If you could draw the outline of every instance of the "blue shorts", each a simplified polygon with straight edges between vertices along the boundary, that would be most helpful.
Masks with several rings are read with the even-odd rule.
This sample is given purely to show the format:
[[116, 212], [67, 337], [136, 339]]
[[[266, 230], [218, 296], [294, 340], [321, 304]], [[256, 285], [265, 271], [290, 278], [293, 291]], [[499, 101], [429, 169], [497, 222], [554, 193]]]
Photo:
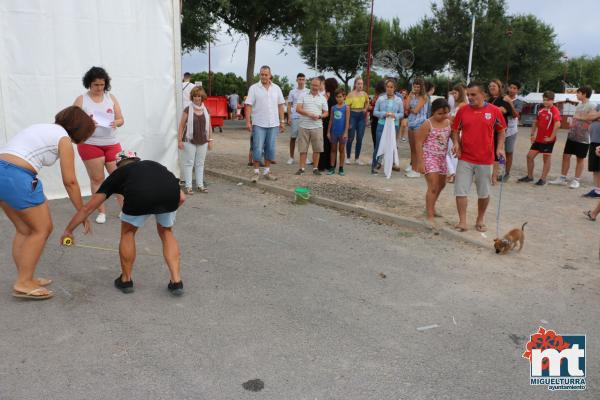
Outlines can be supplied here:
[[330, 143], [333, 145], [337, 145], [338, 143], [344, 145], [347, 143], [347, 136], [345, 139], [343, 138], [344, 134], [344, 132], [338, 134], [333, 132], [332, 131], [330, 137], [331, 135]]
[[264, 154], [264, 160], [275, 161], [276, 149], [276, 141], [279, 131], [279, 127], [274, 127], [266, 128], [254, 125], [252, 127], [252, 148], [253, 160], [256, 161], [263, 159]]
[[44, 203], [46, 199], [43, 190], [42, 182], [37, 177], [36, 173], [0, 159], [0, 201], [4, 201], [12, 208], [16, 210], [21, 210], [37, 206]]
[[157, 223], [158, 224], [165, 228], [170, 228], [174, 226], [176, 219], [176, 211], [165, 213], [158, 214], [152, 214], [136, 216], [129, 215], [121, 212], [121, 221], [128, 223], [140, 229], [150, 217], [154, 215]]

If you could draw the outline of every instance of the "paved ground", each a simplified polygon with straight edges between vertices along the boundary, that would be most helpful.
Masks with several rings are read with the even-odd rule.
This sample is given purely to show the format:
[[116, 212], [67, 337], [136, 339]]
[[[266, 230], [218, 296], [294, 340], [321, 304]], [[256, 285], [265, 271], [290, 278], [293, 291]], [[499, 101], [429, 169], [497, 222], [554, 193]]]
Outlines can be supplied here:
[[[582, 212], [594, 208], [598, 200], [584, 198], [580, 196], [590, 190], [591, 174], [585, 171], [582, 188], [575, 190], [560, 186], [539, 187], [534, 185], [517, 183], [516, 179], [525, 174], [525, 157], [530, 145], [528, 128], [520, 128], [515, 155], [515, 164], [510, 182], [503, 185], [503, 194], [501, 208], [500, 235], [528, 221], [526, 246], [523, 256], [535, 262], [550, 263], [556, 259], [588, 269], [595, 277], [600, 279], [600, 271], [598, 259], [598, 223], [587, 221]], [[355, 204], [413, 218], [423, 218], [426, 183], [424, 179], [408, 179], [401, 173], [394, 173], [389, 181], [381, 175], [373, 177], [370, 173], [370, 166], [346, 165], [346, 176], [313, 176], [309, 173], [301, 177], [293, 175], [299, 165], [287, 165], [289, 132], [279, 135], [277, 155], [279, 162], [272, 170], [281, 178], [274, 184], [290, 189], [299, 186], [307, 186], [315, 194], [348, 203]], [[223, 134], [216, 134], [215, 150], [207, 156], [206, 168], [239, 176], [251, 177], [252, 170], [246, 166], [249, 133], [244, 130], [241, 123], [228, 121]], [[492, 187], [490, 204], [487, 215], [488, 232], [483, 235], [475, 230], [476, 196], [474, 187], [469, 199], [468, 220], [471, 229], [462, 235], [489, 247], [496, 234], [496, 212], [498, 204], [500, 186]], [[445, 217], [438, 220], [439, 225], [451, 228], [458, 222], [453, 185], [449, 185], [442, 193], [438, 202], [438, 209]], [[559, 172], [566, 131], [562, 130], [553, 155], [552, 178]], [[362, 158], [366, 163], [373, 151], [369, 130], [365, 136]], [[408, 143], [401, 143], [399, 151], [402, 166], [407, 165], [409, 157]], [[537, 159], [536, 178], [541, 172], [541, 159]]]
[[[487, 251], [314, 206], [294, 206], [289, 200], [214, 179], [207, 195], [194, 195], [178, 215], [177, 235], [182, 245], [186, 296], [172, 299], [165, 290], [168, 277], [161, 257], [139, 255], [135, 275], [136, 293], [125, 296], [111, 286], [118, 273], [116, 254], [100, 250], [64, 249], [55, 244], [72, 211], [68, 201], [51, 202], [57, 229], [43, 257], [39, 273], [55, 279], [56, 298], [42, 303], [22, 302], [10, 296], [14, 268], [9, 258], [11, 229], [5, 218], [0, 215], [0, 338], [0, 399], [307, 399], [597, 399], [600, 395], [600, 353], [598, 311], [600, 281], [587, 267], [557, 259], [541, 264], [522, 255], [499, 257]], [[525, 340], [540, 325], [565, 333], [588, 334], [588, 390], [584, 393], [552, 393], [542, 387], [530, 387], [528, 362], [521, 357]], [[110, 203], [108, 224], [96, 227], [93, 236], [79, 238], [81, 243], [114, 249], [118, 230], [115, 205]], [[151, 225], [140, 231], [138, 246], [139, 252], [158, 253], [158, 240]], [[245, 390], [241, 384], [255, 378], [264, 381], [264, 389], [257, 393]], [[416, 328], [435, 324], [439, 327], [421, 331]]]

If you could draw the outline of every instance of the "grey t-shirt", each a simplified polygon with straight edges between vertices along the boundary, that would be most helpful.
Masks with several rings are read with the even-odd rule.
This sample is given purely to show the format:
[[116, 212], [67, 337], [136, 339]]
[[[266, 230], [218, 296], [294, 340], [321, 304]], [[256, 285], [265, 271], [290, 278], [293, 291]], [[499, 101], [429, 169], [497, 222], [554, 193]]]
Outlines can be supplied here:
[[[600, 120], [596, 120], [591, 123], [590, 130], [590, 142], [595, 143], [600, 143]], [[596, 106], [596, 111], [600, 111], [600, 104]]]

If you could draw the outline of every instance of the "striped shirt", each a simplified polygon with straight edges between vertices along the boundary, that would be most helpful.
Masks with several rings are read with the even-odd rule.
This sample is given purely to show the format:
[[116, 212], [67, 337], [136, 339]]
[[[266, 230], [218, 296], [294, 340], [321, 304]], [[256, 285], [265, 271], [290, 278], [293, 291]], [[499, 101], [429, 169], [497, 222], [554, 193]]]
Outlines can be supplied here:
[[[321, 94], [314, 95], [311, 93], [307, 93], [298, 100], [298, 104], [302, 104], [304, 112], [307, 112], [312, 114], [321, 115], [323, 112], [328, 111], [328, 106], [327, 101], [324, 96], [320, 95]], [[313, 129], [322, 128], [322, 119], [314, 120], [301, 114], [299, 123], [299, 127], [307, 129]]]

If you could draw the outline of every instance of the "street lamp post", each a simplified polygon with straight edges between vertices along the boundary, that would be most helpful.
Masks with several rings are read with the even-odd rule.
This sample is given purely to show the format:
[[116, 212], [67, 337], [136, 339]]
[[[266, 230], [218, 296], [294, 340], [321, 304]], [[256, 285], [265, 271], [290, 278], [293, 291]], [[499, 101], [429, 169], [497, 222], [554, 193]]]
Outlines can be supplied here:
[[567, 80], [568, 61], [569, 59], [567, 55], [565, 53], [562, 58], [564, 63], [563, 78], [563, 92], [566, 93], [567, 83], [566, 78]]

